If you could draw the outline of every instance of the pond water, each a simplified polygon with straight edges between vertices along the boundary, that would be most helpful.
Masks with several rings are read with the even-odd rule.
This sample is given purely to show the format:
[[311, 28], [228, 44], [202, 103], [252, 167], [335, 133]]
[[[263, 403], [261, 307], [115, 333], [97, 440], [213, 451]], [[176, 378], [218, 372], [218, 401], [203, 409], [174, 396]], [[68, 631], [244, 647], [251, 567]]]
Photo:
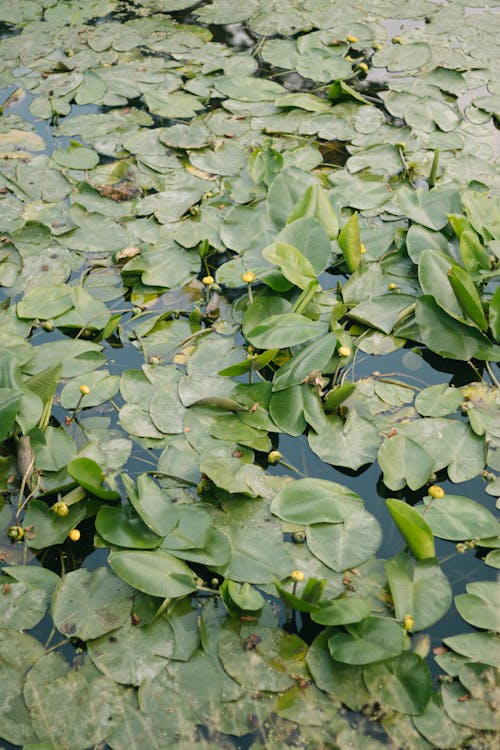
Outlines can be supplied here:
[[364, 9], [342, 1], [221, 3], [21, 0], [15, 7], [1, 2], [0, 104], [0, 545], [3, 576], [0, 600], [0, 743], [5, 749], [167, 748], [443, 749], [492, 747], [498, 727], [498, 582], [500, 528], [494, 514], [499, 493], [500, 186], [496, 164], [499, 91], [492, 58], [499, 8], [487, 0], [471, 3], [419, 0], [398, 19], [399, 3], [379, 0]]

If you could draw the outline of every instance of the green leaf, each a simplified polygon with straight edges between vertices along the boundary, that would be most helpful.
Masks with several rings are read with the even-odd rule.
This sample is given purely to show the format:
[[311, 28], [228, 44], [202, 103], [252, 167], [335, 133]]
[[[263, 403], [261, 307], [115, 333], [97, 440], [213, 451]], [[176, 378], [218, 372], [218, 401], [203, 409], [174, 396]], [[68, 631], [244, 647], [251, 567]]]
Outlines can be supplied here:
[[413, 721], [418, 731], [431, 743], [432, 747], [438, 747], [444, 750], [453, 750], [463, 744], [470, 735], [470, 730], [452, 720], [444, 710], [442, 700], [439, 694], [435, 693], [430, 696], [429, 701], [423, 713], [419, 716], [414, 716]]
[[422, 416], [435, 417], [441, 417], [455, 412], [460, 405], [463, 399], [463, 395], [460, 389], [449, 387], [446, 383], [429, 386], [420, 391], [415, 399], [415, 407]]
[[470, 228], [466, 228], [459, 234], [460, 244], [460, 252], [465, 269], [472, 275], [478, 275], [482, 271], [490, 271], [490, 257], [487, 251], [481, 243], [476, 233]]
[[430, 349], [444, 357], [466, 361], [475, 357], [482, 360], [496, 361], [500, 360], [500, 347], [491, 344], [488, 339], [475, 329], [449, 316], [439, 307], [431, 296], [425, 295], [418, 298], [416, 304], [416, 320], [419, 327], [422, 342], [427, 345]]
[[312, 554], [333, 570], [340, 572], [358, 566], [375, 554], [382, 540], [382, 531], [376, 519], [364, 509], [357, 509], [352, 511], [342, 523], [329, 524], [327, 523], [315, 524], [307, 528], [307, 543]]
[[336, 336], [332, 333], [328, 333], [317, 341], [312, 342], [306, 346], [277, 371], [273, 379], [273, 391], [275, 392], [300, 384], [309, 375], [317, 370], [321, 371], [327, 364], [331, 358], [335, 350], [336, 342]]
[[62, 518], [51, 511], [45, 503], [39, 500], [31, 500], [24, 518], [24, 526], [30, 528], [29, 534], [26, 539], [28, 547], [35, 549], [40, 549], [57, 544], [62, 544], [70, 531], [76, 527], [85, 517], [87, 512], [87, 504], [83, 501], [69, 507], [69, 514]]
[[352, 273], [359, 265], [362, 259], [360, 233], [358, 215], [356, 211], [342, 228], [338, 236], [338, 243], [342, 251], [348, 270]]
[[498, 606], [500, 587], [497, 582], [489, 581], [478, 581], [466, 585], [467, 593], [459, 595], [455, 597], [455, 605], [459, 613], [463, 618], [467, 622], [476, 627], [498, 632], [500, 631], [500, 614]]
[[413, 490], [417, 490], [426, 483], [431, 476], [435, 466], [434, 458], [417, 442], [401, 434], [397, 434], [385, 439], [378, 453], [378, 460], [384, 475], [384, 483], [392, 490], [402, 489], [406, 484]]
[[488, 323], [485, 317], [479, 294], [475, 286], [468, 273], [461, 266], [453, 265], [448, 272], [448, 276], [452, 287], [464, 314], [474, 322], [480, 330], [485, 331], [488, 327]]
[[298, 249], [289, 243], [279, 242], [275, 242], [264, 249], [262, 254], [266, 260], [279, 266], [282, 274], [293, 284], [303, 290], [309, 286], [310, 282], [316, 280], [316, 274], [314, 269], [308, 260]]
[[431, 626], [445, 615], [451, 605], [452, 597], [451, 586], [436, 560], [432, 559], [416, 560], [407, 553], [402, 552], [385, 562], [385, 566], [388, 583], [397, 619], [403, 621], [405, 615], [411, 615], [415, 621], [411, 630], [416, 631], [422, 630]]
[[178, 522], [178, 514], [176, 506], [171, 502], [166, 492], [161, 490], [151, 477], [146, 474], [141, 474], [137, 479], [137, 492], [135, 492], [132, 481], [123, 477], [130, 501], [135, 510], [144, 522], [156, 535], [165, 536], [172, 531]]
[[294, 436], [298, 436], [302, 434], [306, 427], [306, 422], [304, 414], [304, 390], [309, 387], [305, 384], [301, 384], [284, 389], [273, 394], [269, 403], [269, 412], [271, 417], [280, 430]]
[[448, 716], [458, 724], [482, 731], [488, 730], [492, 732], [496, 732], [500, 731], [500, 720], [499, 713], [494, 706], [482, 700], [471, 697], [469, 692], [458, 683], [447, 684], [443, 683], [441, 687], [441, 694], [445, 711]]
[[319, 337], [327, 332], [327, 325], [319, 321], [313, 321], [302, 315], [294, 313], [286, 313], [279, 315], [273, 315], [265, 320], [246, 334], [249, 342], [254, 346], [260, 349], [283, 348], [297, 345]]
[[275, 358], [279, 351], [279, 349], [270, 349], [257, 355], [248, 358], [235, 364], [221, 370], [216, 374], [226, 377], [233, 377], [238, 376], [250, 371], [259, 371], [265, 367]]
[[308, 441], [311, 448], [322, 460], [336, 466], [341, 466], [356, 470], [365, 464], [373, 462], [376, 458], [379, 444], [379, 432], [372, 422], [357, 415], [356, 411], [352, 411], [344, 424], [338, 417], [331, 416], [328, 423], [323, 425], [317, 434], [309, 432]]
[[363, 502], [360, 496], [339, 484], [325, 480], [313, 478], [306, 478], [291, 482], [274, 497], [269, 510], [281, 519], [293, 524], [304, 525], [319, 523], [341, 523], [354, 510], [363, 506]]
[[71, 293], [71, 287], [65, 283], [61, 285], [43, 286], [38, 286], [27, 292], [17, 305], [17, 313], [20, 318], [48, 320], [61, 314], [73, 307], [73, 303]]
[[352, 710], [358, 711], [369, 702], [370, 696], [363, 679], [363, 667], [343, 663], [332, 659], [329, 652], [328, 642], [335, 628], [326, 628], [313, 641], [307, 654], [307, 665], [318, 687], [346, 705]]
[[114, 491], [103, 489], [102, 484], [105, 477], [100, 466], [90, 458], [78, 457], [69, 462], [67, 469], [68, 472], [78, 484], [86, 489], [97, 497], [104, 500], [114, 500], [120, 497], [118, 493]]
[[160, 549], [152, 551], [132, 550], [111, 550], [109, 557], [109, 562], [112, 569], [132, 587], [151, 595], [164, 598], [175, 598], [184, 596], [196, 590], [196, 576], [188, 566], [168, 553]]
[[426, 504], [417, 506], [413, 511], [425, 516], [425, 524], [429, 526], [435, 536], [456, 541], [492, 536], [498, 533], [498, 522], [494, 515], [481, 504], [469, 498], [462, 496], [446, 494], [443, 498], [435, 500], [429, 499]]
[[421, 715], [428, 704], [432, 691], [432, 680], [429, 668], [424, 660], [417, 653], [405, 652], [391, 660], [369, 665], [363, 669], [363, 676], [366, 685], [373, 697], [383, 706], [405, 714], [414, 715]]
[[391, 515], [409, 548], [418, 560], [422, 560], [435, 557], [435, 550], [433, 537], [433, 533], [429, 525], [415, 509], [398, 499], [391, 498], [385, 501]]
[[348, 633], [336, 633], [327, 642], [332, 659], [352, 665], [364, 665], [388, 659], [400, 655], [405, 648], [407, 636], [404, 630], [397, 623], [371, 616], [366, 618], [359, 623], [347, 626]]
[[489, 311], [489, 322], [491, 331], [494, 338], [500, 344], [500, 285], [496, 290], [490, 302]]
[[137, 516], [127, 513], [123, 507], [102, 506], [97, 513], [95, 521], [96, 530], [105, 541], [111, 545], [136, 549], [153, 549], [161, 544], [163, 537], [156, 534]]
[[455, 652], [472, 660], [496, 667], [500, 667], [500, 637], [492, 633], [481, 632], [479, 633], [469, 633], [448, 637], [443, 639], [444, 644]]
[[324, 189], [318, 184], [313, 184], [308, 187], [303, 195], [294, 206], [287, 219], [287, 225], [301, 218], [308, 217], [316, 218], [322, 225], [326, 231], [330, 239], [335, 239], [339, 232], [339, 224], [338, 219], [331, 203]]
[[369, 598], [347, 597], [340, 597], [328, 603], [321, 602], [319, 608], [316, 608], [310, 616], [313, 621], [326, 626], [336, 626], [350, 624], [359, 622], [367, 617], [370, 613], [371, 606]]
[[21, 391], [11, 388], [0, 388], [0, 441], [4, 440], [8, 437], [15, 422], [19, 409], [21, 403], [22, 395]]
[[248, 583], [239, 584], [226, 578], [219, 589], [223, 603], [230, 615], [236, 616], [247, 615], [251, 614], [255, 616], [261, 611], [264, 601], [261, 595]]
[[131, 589], [107, 568], [101, 567], [91, 572], [83, 568], [68, 573], [60, 581], [53, 595], [51, 613], [55, 625], [62, 634], [68, 637], [75, 637], [85, 641], [101, 636], [123, 625], [129, 616], [132, 606]]

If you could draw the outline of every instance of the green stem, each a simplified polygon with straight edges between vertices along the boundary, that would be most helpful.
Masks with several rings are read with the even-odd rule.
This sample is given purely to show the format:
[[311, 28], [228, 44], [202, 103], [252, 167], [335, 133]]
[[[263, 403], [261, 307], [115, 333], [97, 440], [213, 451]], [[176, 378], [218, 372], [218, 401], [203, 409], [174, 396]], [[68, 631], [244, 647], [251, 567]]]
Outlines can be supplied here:
[[311, 281], [305, 290], [301, 294], [295, 303], [294, 308], [294, 313], [301, 314], [305, 310], [317, 292], [321, 288], [317, 281]]
[[437, 174], [439, 161], [439, 148], [435, 148], [434, 154], [430, 172], [428, 182], [430, 189], [434, 186]]

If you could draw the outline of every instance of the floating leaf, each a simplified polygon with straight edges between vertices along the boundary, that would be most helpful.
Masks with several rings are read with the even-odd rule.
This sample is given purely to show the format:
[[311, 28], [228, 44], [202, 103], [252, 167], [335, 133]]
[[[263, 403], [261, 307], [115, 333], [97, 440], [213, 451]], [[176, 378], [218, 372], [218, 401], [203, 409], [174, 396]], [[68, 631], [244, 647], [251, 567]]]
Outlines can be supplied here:
[[129, 616], [132, 605], [131, 591], [127, 585], [106, 568], [102, 567], [91, 572], [82, 568], [65, 575], [58, 585], [53, 596], [51, 612], [55, 624], [59, 631], [65, 635], [78, 638], [84, 641], [98, 637], [121, 626]]
[[368, 665], [363, 671], [363, 677], [367, 687], [374, 698], [384, 706], [405, 714], [414, 715], [422, 714], [430, 699], [432, 690], [432, 680], [429, 668], [423, 659], [415, 653], [406, 652], [388, 661]]
[[77, 457], [70, 462], [67, 467], [68, 473], [75, 479], [78, 484], [86, 489], [97, 497], [104, 500], [113, 500], [119, 498], [119, 494], [115, 491], [103, 489], [102, 484], [105, 477], [99, 465], [91, 459], [83, 457]]
[[290, 483], [275, 496], [270, 507], [271, 512], [287, 522], [302, 525], [321, 523], [340, 523], [349, 516], [351, 512], [362, 507], [362, 499], [355, 493], [339, 484], [325, 480], [313, 478], [305, 478]]
[[109, 556], [109, 562], [113, 570], [131, 586], [145, 593], [164, 598], [176, 598], [190, 593], [196, 589], [195, 581], [196, 577], [192, 570], [181, 561], [161, 549], [157, 549], [153, 551], [133, 550], [112, 550]]
[[386, 561], [385, 567], [388, 583], [397, 619], [403, 621], [405, 615], [410, 615], [414, 621], [412, 630], [417, 631], [422, 630], [431, 626], [446, 614], [451, 604], [452, 596], [450, 584], [435, 559], [424, 559], [416, 561], [407, 553], [403, 552]]
[[497, 582], [483, 581], [481, 582], [473, 582], [466, 585], [467, 593], [459, 595], [455, 597], [455, 605], [460, 615], [469, 623], [476, 627], [496, 632], [500, 631], [500, 614], [498, 608], [498, 601], [500, 590]]
[[498, 532], [498, 523], [493, 514], [478, 502], [462, 496], [446, 494], [443, 498], [429, 502], [424, 506], [420, 506], [415, 509], [425, 518], [425, 523], [432, 529], [432, 533], [441, 538], [455, 540], [461, 540], [477, 538], [493, 535]]
[[325, 523], [311, 525], [307, 531], [307, 542], [311, 552], [327, 566], [339, 572], [360, 565], [376, 552], [382, 540], [382, 531], [376, 519], [364, 509], [357, 509], [352, 511], [342, 523], [329, 524]]
[[404, 650], [406, 637], [405, 632], [397, 623], [373, 617], [368, 617], [359, 623], [347, 626], [348, 633], [336, 633], [327, 641], [332, 659], [352, 665], [361, 665], [370, 664], [397, 656]]

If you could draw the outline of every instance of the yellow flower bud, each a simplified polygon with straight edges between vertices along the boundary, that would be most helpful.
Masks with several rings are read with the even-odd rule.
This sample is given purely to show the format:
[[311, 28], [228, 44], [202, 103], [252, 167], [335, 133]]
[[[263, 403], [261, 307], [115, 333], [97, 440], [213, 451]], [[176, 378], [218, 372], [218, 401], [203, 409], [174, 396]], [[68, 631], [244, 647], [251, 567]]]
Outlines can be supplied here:
[[367, 251], [366, 246], [362, 243], [360, 243], [360, 252], [362, 255], [366, 253]]
[[362, 70], [364, 72], [368, 72], [369, 68], [367, 64], [364, 62], [362, 62], [357, 65], [358, 69]]
[[414, 623], [414, 617], [410, 614], [405, 614], [403, 618], [403, 627], [406, 631], [410, 631], [413, 629]]
[[202, 283], [207, 286], [212, 286], [210, 285], [214, 284], [214, 277], [210, 276], [212, 275], [208, 275], [202, 278]]
[[388, 284], [388, 290], [390, 291], [394, 291], [398, 289], [398, 285], [396, 283], [392, 282]]
[[351, 348], [347, 346], [340, 346], [338, 350], [338, 355], [342, 357], [349, 357], [351, 354]]
[[81, 385], [79, 389], [81, 394], [83, 395], [87, 395], [89, 394], [91, 389], [90, 388], [88, 385]]
[[346, 41], [350, 43], [356, 43], [358, 42], [358, 38], [355, 36], [350, 34], [346, 36]]
[[69, 508], [67, 504], [61, 501], [59, 501], [54, 504], [51, 509], [53, 510], [56, 515], [61, 517], [65, 517], [67, 516], [69, 512]]
[[440, 499], [444, 497], [445, 493], [442, 487], [441, 487], [437, 485], [433, 485], [429, 487], [428, 492], [429, 496], [434, 499]]
[[278, 462], [282, 457], [282, 455], [280, 451], [276, 450], [272, 451], [268, 454], [268, 461], [270, 464], [274, 464]]
[[71, 541], [76, 542], [80, 539], [81, 534], [79, 530], [75, 528], [70, 531], [67, 536]]
[[305, 576], [303, 572], [298, 570], [293, 570], [290, 576], [294, 582], [300, 582], [304, 580]]
[[253, 272], [249, 271], [244, 273], [243, 272], [242, 278], [243, 282], [250, 284], [254, 282], [256, 278], [255, 274]]
[[16, 525], [8, 528], [7, 533], [8, 538], [12, 541], [21, 541], [24, 536], [24, 530], [20, 525]]

